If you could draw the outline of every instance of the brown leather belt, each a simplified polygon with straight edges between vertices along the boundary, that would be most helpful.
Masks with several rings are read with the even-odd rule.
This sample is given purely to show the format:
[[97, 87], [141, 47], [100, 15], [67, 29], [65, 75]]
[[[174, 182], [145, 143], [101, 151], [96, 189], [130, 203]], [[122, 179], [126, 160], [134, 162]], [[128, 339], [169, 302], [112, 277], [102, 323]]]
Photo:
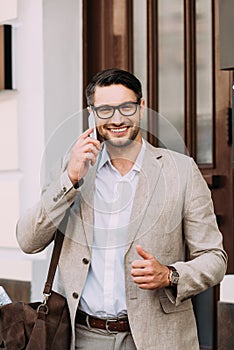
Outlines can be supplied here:
[[82, 311], [78, 310], [76, 314], [76, 323], [87, 326], [87, 327], [103, 329], [106, 330], [110, 333], [114, 333], [130, 331], [130, 328], [127, 316], [122, 316], [117, 318], [113, 318], [105, 319], [94, 317]]

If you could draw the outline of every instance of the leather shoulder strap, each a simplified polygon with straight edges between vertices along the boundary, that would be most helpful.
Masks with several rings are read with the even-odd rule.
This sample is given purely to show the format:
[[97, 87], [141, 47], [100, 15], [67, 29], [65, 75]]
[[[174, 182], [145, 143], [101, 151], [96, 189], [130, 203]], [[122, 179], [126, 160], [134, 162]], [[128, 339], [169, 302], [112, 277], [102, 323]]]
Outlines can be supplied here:
[[47, 280], [46, 280], [43, 293], [49, 295], [51, 292], [53, 284], [55, 274], [58, 263], [63, 242], [69, 215], [70, 211], [70, 206], [66, 211], [65, 215], [58, 228], [55, 233], [54, 245], [51, 257], [51, 259], [47, 276]]

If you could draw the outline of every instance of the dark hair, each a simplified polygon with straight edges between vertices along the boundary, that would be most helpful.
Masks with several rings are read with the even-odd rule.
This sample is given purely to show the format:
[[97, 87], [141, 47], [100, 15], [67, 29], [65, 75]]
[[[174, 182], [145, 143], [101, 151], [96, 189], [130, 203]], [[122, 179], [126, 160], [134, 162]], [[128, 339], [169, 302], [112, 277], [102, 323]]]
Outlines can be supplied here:
[[92, 105], [94, 102], [94, 95], [96, 86], [103, 87], [105, 86], [116, 85], [120, 84], [128, 88], [133, 91], [136, 95], [138, 102], [142, 97], [142, 89], [140, 81], [132, 74], [130, 72], [116, 68], [110, 68], [112, 69], [108, 69], [101, 71], [94, 76], [91, 81], [88, 85], [86, 89], [86, 96], [88, 105]]

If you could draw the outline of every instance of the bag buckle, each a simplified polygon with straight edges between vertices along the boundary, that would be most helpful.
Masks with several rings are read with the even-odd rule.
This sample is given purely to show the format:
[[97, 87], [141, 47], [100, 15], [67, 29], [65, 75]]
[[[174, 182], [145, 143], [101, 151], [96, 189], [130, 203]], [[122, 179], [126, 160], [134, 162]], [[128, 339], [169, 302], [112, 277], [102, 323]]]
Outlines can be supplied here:
[[47, 303], [48, 300], [51, 294], [52, 293], [46, 294], [48, 293], [43, 293], [43, 297], [44, 296], [42, 304], [40, 304], [37, 308], [37, 312], [40, 313], [38, 312], [43, 312], [47, 315], [49, 313], [49, 309]]

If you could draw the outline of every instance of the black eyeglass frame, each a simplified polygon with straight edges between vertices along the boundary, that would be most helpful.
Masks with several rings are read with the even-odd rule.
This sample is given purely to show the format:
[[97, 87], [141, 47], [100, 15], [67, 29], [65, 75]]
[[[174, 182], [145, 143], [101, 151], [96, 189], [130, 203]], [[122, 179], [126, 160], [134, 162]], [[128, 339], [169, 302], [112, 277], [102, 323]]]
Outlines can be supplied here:
[[[120, 114], [124, 116], [125, 117], [130, 117], [135, 114], [137, 110], [137, 106], [139, 106], [141, 101], [141, 99], [140, 99], [136, 102], [130, 101], [122, 103], [122, 104], [115, 106], [107, 105], [103, 105], [96, 107], [94, 105], [90, 105], [91, 108], [94, 113], [95, 111], [98, 117], [98, 118], [103, 119], [108, 119], [112, 118], [115, 113], [116, 110], [118, 110]], [[113, 112], [111, 116], [105, 117], [104, 118], [99, 116], [98, 111], [101, 107], [102, 108], [105, 107], [111, 107], [113, 110]], [[132, 104], [136, 106], [135, 111], [133, 113], [129, 114], [123, 114], [120, 109], [122, 107], [127, 104]]]

